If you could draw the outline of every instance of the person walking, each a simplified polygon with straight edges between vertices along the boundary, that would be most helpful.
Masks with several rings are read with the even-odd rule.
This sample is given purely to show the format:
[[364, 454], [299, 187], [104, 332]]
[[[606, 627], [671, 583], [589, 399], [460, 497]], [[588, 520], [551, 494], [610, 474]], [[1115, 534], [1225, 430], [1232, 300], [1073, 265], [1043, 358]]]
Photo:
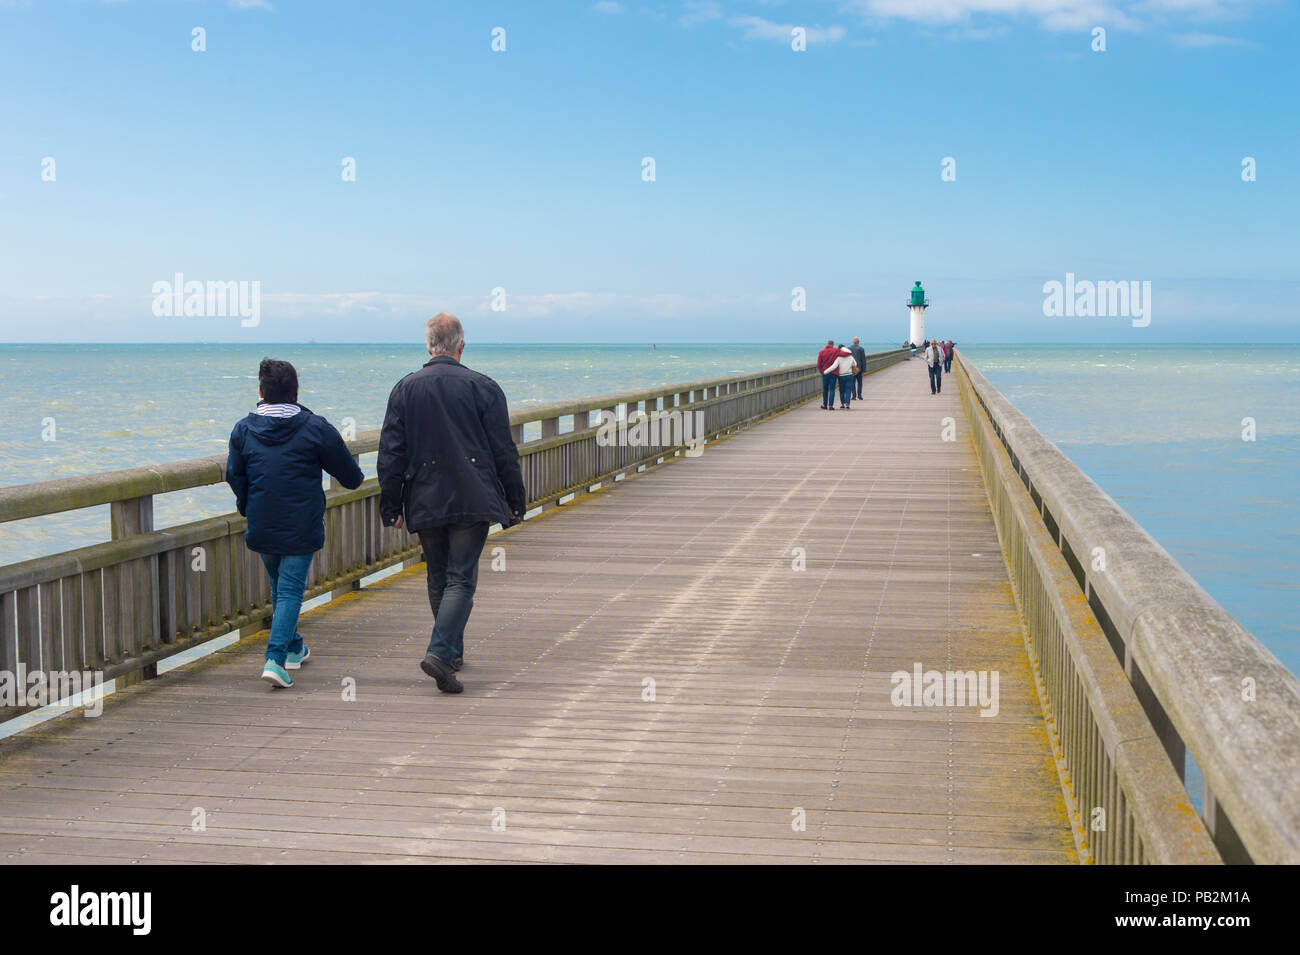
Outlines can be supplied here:
[[942, 344], [944, 359], [944, 373], [950, 373], [951, 369], [951, 364], [953, 356], [953, 344], [951, 340], [945, 340]]
[[850, 347], [855, 362], [857, 366], [857, 370], [854, 376], [855, 388], [855, 398], [861, 400], [863, 396], [862, 387], [862, 381], [866, 366], [866, 353], [860, 343], [859, 337], [855, 336]]
[[817, 355], [817, 367], [822, 376], [822, 410], [834, 410], [835, 393], [838, 383], [838, 376], [831, 370], [831, 366], [838, 360], [840, 351], [832, 339], [827, 341], [826, 345]]
[[923, 352], [928, 370], [932, 395], [940, 393], [941, 387], [943, 370], [942, 349], [937, 340], [931, 340], [923, 345]]
[[504, 394], [497, 382], [460, 364], [465, 344], [463, 326], [455, 316], [443, 311], [426, 322], [426, 345], [430, 360], [419, 370], [402, 378], [391, 391], [377, 451], [381, 518], [386, 526], [402, 527], [419, 536], [426, 565], [428, 599], [435, 622], [421, 667], [443, 693], [461, 693], [464, 686], [455, 675], [464, 665], [463, 639], [477, 585], [478, 563], [492, 522], [507, 527], [520, 522], [526, 509], [526, 494]]
[[831, 367], [831, 371], [835, 374], [837, 381], [842, 410], [849, 410], [851, 399], [853, 395], [853, 382], [857, 367], [850, 349], [846, 346], [840, 344], [838, 357]]
[[359, 488], [364, 476], [340, 434], [327, 420], [298, 404], [298, 376], [292, 363], [267, 358], [259, 364], [259, 400], [255, 410], [235, 425], [230, 437], [225, 479], [235, 494], [238, 513], [247, 519], [246, 547], [260, 556], [270, 579], [272, 619], [262, 677], [277, 688], [290, 688], [294, 682], [288, 670], [297, 670], [311, 657], [297, 626], [313, 554], [324, 546], [325, 534], [323, 519], [326, 505], [321, 479], [323, 470], [348, 489]]

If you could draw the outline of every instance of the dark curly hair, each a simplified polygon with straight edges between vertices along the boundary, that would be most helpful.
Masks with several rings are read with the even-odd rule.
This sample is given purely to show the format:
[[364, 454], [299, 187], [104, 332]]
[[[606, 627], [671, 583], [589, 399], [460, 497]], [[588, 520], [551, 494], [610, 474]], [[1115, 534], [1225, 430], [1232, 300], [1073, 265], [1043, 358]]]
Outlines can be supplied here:
[[298, 393], [298, 378], [294, 366], [288, 362], [264, 357], [260, 364], [258, 376], [262, 398], [269, 403], [275, 404], [286, 403], [297, 403]]

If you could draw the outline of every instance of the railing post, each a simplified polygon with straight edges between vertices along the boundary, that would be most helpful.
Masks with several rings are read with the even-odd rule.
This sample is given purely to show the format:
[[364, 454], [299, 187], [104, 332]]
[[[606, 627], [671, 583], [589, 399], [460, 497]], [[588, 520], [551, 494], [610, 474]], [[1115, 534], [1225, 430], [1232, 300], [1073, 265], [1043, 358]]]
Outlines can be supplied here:
[[111, 539], [118, 540], [154, 531], [153, 497], [150, 495], [111, 503], [110, 508]]
[[[159, 596], [158, 560], [156, 556], [121, 567], [119, 577], [124, 585], [117, 595], [118, 613], [110, 625], [117, 629], [116, 648], [127, 657], [138, 655], [163, 624], [163, 608]], [[113, 541], [154, 532], [154, 512], [152, 494], [110, 503], [110, 527]], [[156, 664], [149, 664], [140, 669], [115, 677], [115, 685], [119, 688], [158, 676]]]
[[[350, 570], [354, 565], [364, 564], [366, 560], [364, 536], [351, 522], [365, 519], [361, 508], [353, 504], [348, 504], [340, 508], [335, 523], [336, 532], [341, 539], [336, 542], [329, 542], [326, 553], [336, 553], [338, 557], [337, 565], [330, 569], [328, 576], [341, 576], [345, 570]], [[361, 590], [361, 578], [357, 578], [331, 591], [331, 598], [353, 591]], [[338, 489], [343, 486], [331, 474], [330, 483], [331, 490]], [[359, 465], [359, 455], [353, 454], [353, 460]]]

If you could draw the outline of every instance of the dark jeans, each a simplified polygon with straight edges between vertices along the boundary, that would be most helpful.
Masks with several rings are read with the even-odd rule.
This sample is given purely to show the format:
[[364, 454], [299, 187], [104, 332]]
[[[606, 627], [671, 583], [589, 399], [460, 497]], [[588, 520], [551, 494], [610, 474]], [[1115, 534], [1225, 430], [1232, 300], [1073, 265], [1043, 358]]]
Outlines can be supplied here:
[[838, 375], [831, 373], [823, 373], [822, 378], [823, 391], [822, 400], [823, 407], [834, 407], [835, 396]]
[[930, 388], [933, 394], [941, 391], [941, 383], [943, 371], [942, 365], [937, 363], [929, 367]]
[[289, 652], [301, 653], [303, 642], [297, 627], [305, 586], [313, 555], [276, 555], [260, 554], [261, 558], [267, 570], [270, 581], [273, 615], [267, 649], [266, 657], [283, 667]]
[[853, 395], [853, 376], [849, 375], [838, 376], [838, 383], [841, 405], [848, 406]]
[[427, 568], [427, 589], [434, 625], [427, 651], [448, 664], [463, 656], [463, 635], [472, 608], [477, 582], [478, 562], [488, 534], [489, 523], [481, 522], [440, 526], [420, 531], [419, 535]]
[[951, 371], [951, 358], [945, 357], [943, 367], [944, 372], [947, 373]]
[[862, 398], [862, 383], [863, 373], [859, 372], [854, 376], [855, 386], [855, 395], [856, 399], [861, 400]]

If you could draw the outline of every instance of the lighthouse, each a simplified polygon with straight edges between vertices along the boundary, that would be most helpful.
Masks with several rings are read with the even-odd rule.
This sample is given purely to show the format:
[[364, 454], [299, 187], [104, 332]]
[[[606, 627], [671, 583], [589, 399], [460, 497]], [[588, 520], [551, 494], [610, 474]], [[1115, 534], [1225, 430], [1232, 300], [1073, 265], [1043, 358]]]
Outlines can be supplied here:
[[908, 304], [910, 316], [909, 341], [915, 345], [920, 346], [925, 340], [925, 310], [929, 304], [920, 281], [917, 281], [911, 292], [910, 300]]

